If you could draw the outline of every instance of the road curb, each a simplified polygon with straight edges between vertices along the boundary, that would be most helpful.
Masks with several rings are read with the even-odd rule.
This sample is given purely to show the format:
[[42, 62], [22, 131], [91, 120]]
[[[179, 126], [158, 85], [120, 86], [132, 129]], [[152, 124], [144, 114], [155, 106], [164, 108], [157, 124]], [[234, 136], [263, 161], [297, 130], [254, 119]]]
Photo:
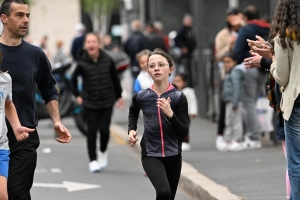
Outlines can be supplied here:
[[[182, 164], [182, 168], [179, 186], [197, 200], [203, 199], [206, 200], [241, 200], [242, 198], [236, 195], [231, 193], [227, 187], [221, 185], [216, 183], [207, 177], [201, 174], [200, 172], [187, 162], [183, 161]], [[120, 126], [116, 124], [111, 124], [110, 129], [114, 136], [121, 139], [127, 143], [127, 130]], [[140, 139], [133, 148], [140, 152]]]

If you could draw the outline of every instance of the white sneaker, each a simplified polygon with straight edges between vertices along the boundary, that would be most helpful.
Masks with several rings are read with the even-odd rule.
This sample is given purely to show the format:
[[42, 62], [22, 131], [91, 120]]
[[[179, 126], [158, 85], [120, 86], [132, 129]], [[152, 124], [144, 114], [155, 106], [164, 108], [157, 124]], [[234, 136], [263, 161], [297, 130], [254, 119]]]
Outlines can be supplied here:
[[220, 151], [227, 151], [227, 145], [228, 145], [224, 139], [224, 137], [222, 136], [218, 136], [216, 140], [216, 148]]
[[103, 154], [100, 150], [98, 153], [98, 162], [101, 168], [105, 168], [107, 166], [108, 162], [108, 155], [107, 151], [103, 152]]
[[99, 164], [96, 160], [94, 160], [90, 162], [89, 165], [89, 171], [92, 173], [98, 172], [102, 169], [101, 168]]
[[243, 147], [246, 149], [258, 149], [262, 147], [261, 141], [260, 140], [256, 141], [252, 140], [247, 136], [245, 136], [245, 141], [243, 143]]
[[185, 142], [182, 142], [182, 151], [190, 151], [191, 147], [189, 143]]
[[235, 141], [233, 141], [227, 146], [229, 147], [227, 147], [229, 151], [239, 151], [244, 150], [243, 144]]

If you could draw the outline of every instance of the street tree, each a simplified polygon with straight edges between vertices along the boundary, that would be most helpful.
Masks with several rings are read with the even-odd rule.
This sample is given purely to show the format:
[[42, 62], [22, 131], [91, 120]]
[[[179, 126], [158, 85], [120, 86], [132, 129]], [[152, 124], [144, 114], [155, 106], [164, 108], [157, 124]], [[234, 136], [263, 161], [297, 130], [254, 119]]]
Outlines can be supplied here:
[[106, 32], [106, 26], [109, 22], [108, 17], [114, 9], [119, 7], [119, 0], [80, 0], [80, 1], [83, 11], [89, 15], [92, 21], [94, 27], [93, 27], [95, 31], [100, 31], [104, 33]]

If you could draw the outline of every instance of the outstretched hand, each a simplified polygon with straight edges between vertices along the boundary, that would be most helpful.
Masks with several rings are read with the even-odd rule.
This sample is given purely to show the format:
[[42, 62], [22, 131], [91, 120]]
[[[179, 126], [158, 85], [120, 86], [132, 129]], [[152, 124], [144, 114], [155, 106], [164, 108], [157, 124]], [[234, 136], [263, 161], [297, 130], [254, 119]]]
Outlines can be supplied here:
[[16, 138], [18, 140], [16, 141], [20, 141], [24, 140], [29, 137], [29, 132], [33, 132], [36, 130], [34, 129], [29, 128], [21, 126], [13, 130]]
[[58, 122], [54, 123], [54, 129], [58, 136], [59, 137], [55, 139], [60, 143], [69, 143], [71, 140], [71, 135], [68, 130], [65, 126], [60, 123], [62, 122]]

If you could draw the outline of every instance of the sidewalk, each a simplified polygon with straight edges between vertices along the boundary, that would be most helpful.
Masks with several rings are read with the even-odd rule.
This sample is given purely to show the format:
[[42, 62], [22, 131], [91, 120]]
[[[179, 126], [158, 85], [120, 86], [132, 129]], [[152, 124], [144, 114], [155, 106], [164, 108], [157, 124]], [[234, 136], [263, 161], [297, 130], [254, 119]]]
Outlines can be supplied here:
[[[248, 200], [280, 200], [285, 199], [285, 160], [281, 145], [275, 146], [269, 141], [263, 141], [263, 148], [255, 150], [246, 150], [238, 152], [220, 152], [215, 149], [216, 129], [216, 124], [204, 119], [197, 118], [192, 121], [190, 129], [190, 141], [192, 148], [190, 152], [183, 152], [183, 163], [182, 174], [179, 186], [192, 195], [195, 199], [208, 200], [214, 199], [223, 200], [235, 200], [239, 199]], [[128, 107], [123, 111], [119, 109], [115, 109], [112, 122], [111, 131], [119, 135], [122, 139], [127, 140], [127, 129]], [[141, 139], [143, 128], [142, 120], [139, 120], [138, 129], [138, 133], [139, 139]], [[139, 143], [134, 147], [139, 149]]]

